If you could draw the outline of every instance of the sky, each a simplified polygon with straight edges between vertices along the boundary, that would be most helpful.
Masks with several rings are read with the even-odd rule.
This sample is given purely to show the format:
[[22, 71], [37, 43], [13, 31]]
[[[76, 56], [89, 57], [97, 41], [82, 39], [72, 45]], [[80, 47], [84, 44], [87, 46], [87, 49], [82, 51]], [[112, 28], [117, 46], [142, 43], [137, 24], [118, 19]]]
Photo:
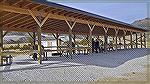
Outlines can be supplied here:
[[96, 14], [106, 17], [120, 21], [131, 24], [132, 23], [136, 20], [138, 20], [143, 19], [147, 17], [147, 3], [103, 3], [99, 2], [95, 3], [96, 2], [91, 3], [81, 2], [83, 3], [69, 2], [59, 2], [59, 4], [65, 5], [71, 7], [86, 11]]

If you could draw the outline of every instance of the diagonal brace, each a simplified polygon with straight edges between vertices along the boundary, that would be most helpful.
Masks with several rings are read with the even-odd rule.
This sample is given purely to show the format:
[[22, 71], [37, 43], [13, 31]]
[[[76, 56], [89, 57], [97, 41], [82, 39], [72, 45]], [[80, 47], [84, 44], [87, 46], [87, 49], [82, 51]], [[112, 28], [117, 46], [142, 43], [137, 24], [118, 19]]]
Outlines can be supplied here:
[[34, 13], [30, 10], [28, 10], [31, 15], [38, 25], [40, 27], [42, 27], [48, 18], [49, 18], [50, 14], [49, 12], [41, 23], [40, 21], [39, 21]]

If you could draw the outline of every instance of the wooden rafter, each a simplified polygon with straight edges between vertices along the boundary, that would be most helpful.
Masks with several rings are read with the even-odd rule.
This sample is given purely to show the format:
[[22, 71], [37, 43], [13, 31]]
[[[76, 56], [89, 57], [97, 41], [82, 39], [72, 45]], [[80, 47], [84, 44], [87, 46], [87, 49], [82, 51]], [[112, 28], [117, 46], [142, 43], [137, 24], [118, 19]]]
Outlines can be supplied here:
[[14, 16], [4, 20], [1, 22], [0, 23], [8, 21], [21, 15], [19, 14], [18, 14]]
[[30, 16], [25, 16], [20, 18], [19, 18], [12, 21], [8, 23], [5, 23], [3, 26], [9, 25], [13, 23], [15, 23], [15, 25], [19, 23], [20, 22], [16, 23], [15, 22], [22, 20], [23, 20], [29, 17]]
[[41, 22], [37, 19], [38, 18], [34, 16], [37, 16], [30, 10], [28, 10], [31, 15], [36, 22], [41, 28], [43, 25], [49, 17], [50, 15], [50, 13], [46, 15], [46, 16], [42, 22]]
[[11, 5], [13, 6], [16, 5], [23, 1], [24, 0], [20, 0], [15, 3]]
[[10, 26], [10, 27], [14, 27], [18, 25], [21, 25], [18, 27], [24, 26], [19, 24], [26, 22], [30, 22], [34, 20], [32, 18], [28, 18], [28, 19], [17, 23]]
[[67, 18], [65, 16], [65, 20], [67, 24], [71, 30], [73, 29], [76, 23], [76, 19], [74, 19], [73, 24], [70, 24]]
[[[18, 8], [4, 5], [0, 5], [0, 10], [5, 11], [17, 13], [23, 14], [30, 15], [30, 12], [29, 14], [28, 9]], [[51, 17], [49, 18], [52, 18], [61, 20], [65, 20], [63, 16], [60, 15], [50, 14]], [[86, 20], [77, 19], [77, 22], [85, 24], [88, 24], [84, 21]], [[128, 31], [131, 30], [137, 32], [140, 30], [127, 29]], [[45, 17], [47, 14], [45, 13], [40, 14], [43, 16], [41, 17]], [[97, 21], [95, 25], [98, 26], [103, 26], [101, 25], [100, 25]], [[112, 28], [115, 28], [111, 25], [105, 24], [108, 26]], [[124, 29], [120, 27], [121, 30], [125, 30]], [[35, 15], [37, 15], [36, 13]], [[91, 22], [92, 22], [92, 21], [91, 20]]]

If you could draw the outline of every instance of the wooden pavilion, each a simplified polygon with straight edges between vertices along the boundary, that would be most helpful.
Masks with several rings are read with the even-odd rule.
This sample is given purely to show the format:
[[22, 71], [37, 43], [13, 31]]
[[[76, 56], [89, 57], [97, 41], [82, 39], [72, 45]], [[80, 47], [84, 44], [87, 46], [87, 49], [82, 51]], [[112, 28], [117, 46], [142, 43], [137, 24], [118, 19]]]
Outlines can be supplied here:
[[[126, 23], [118, 21], [98, 15], [94, 14], [84, 11], [65, 6], [51, 2], [49, 2], [46, 0], [0, 0], [0, 40], [1, 48], [0, 53], [4, 52], [3, 51], [3, 38], [9, 31], [26, 32], [31, 32], [29, 33], [35, 42], [35, 36], [36, 38], [35, 32], [37, 33], [38, 41], [38, 57], [39, 57], [38, 61], [40, 65], [42, 63], [41, 56], [42, 51], [41, 50], [41, 33], [54, 33], [56, 34], [56, 38], [58, 41], [59, 34], [68, 34], [69, 36], [69, 41], [70, 45], [69, 48], [69, 52], [72, 52], [72, 48], [71, 43], [72, 45], [72, 35], [88, 35], [89, 43], [90, 46], [92, 42], [92, 37], [93, 35], [98, 36], [104, 36], [104, 47], [106, 50], [107, 44], [108, 36], [111, 36], [115, 38], [116, 49], [117, 49], [118, 39], [122, 37], [124, 42], [123, 44], [124, 48], [127, 48], [126, 41], [126, 36], [130, 36], [130, 48], [133, 48], [133, 43], [137, 44], [135, 48], [138, 48], [138, 45], [146, 47], [146, 39], [145, 32], [149, 31], [147, 30], [139, 28], [138, 28]], [[132, 39], [133, 35], [137, 35], [135, 40]], [[140, 34], [140, 37], [138, 37], [138, 34]]]

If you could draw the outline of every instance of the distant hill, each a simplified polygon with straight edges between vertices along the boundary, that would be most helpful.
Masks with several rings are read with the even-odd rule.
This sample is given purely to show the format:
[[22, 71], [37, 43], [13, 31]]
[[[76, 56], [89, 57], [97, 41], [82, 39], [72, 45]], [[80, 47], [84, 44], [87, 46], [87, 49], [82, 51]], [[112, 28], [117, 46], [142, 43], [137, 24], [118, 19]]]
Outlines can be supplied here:
[[[4, 44], [9, 44], [22, 43], [29, 43], [29, 42], [31, 38], [28, 33], [22, 32], [8, 32], [4, 38]], [[48, 36], [42, 35], [42, 41], [50, 40], [54, 40], [56, 39], [52, 36]]]
[[[141, 28], [150, 30], [150, 18], [146, 18], [144, 19], [135, 21], [131, 24], [137, 27], [140, 27]], [[150, 49], [150, 32], [149, 32], [145, 34], [148, 34], [147, 43], [147, 44]], [[148, 38], [149, 38], [149, 39], [148, 40]]]
[[145, 29], [150, 29], [150, 18], [144, 18], [146, 19], [138, 20], [134, 21], [131, 25], [136, 26], [134, 27], [139, 27]]

